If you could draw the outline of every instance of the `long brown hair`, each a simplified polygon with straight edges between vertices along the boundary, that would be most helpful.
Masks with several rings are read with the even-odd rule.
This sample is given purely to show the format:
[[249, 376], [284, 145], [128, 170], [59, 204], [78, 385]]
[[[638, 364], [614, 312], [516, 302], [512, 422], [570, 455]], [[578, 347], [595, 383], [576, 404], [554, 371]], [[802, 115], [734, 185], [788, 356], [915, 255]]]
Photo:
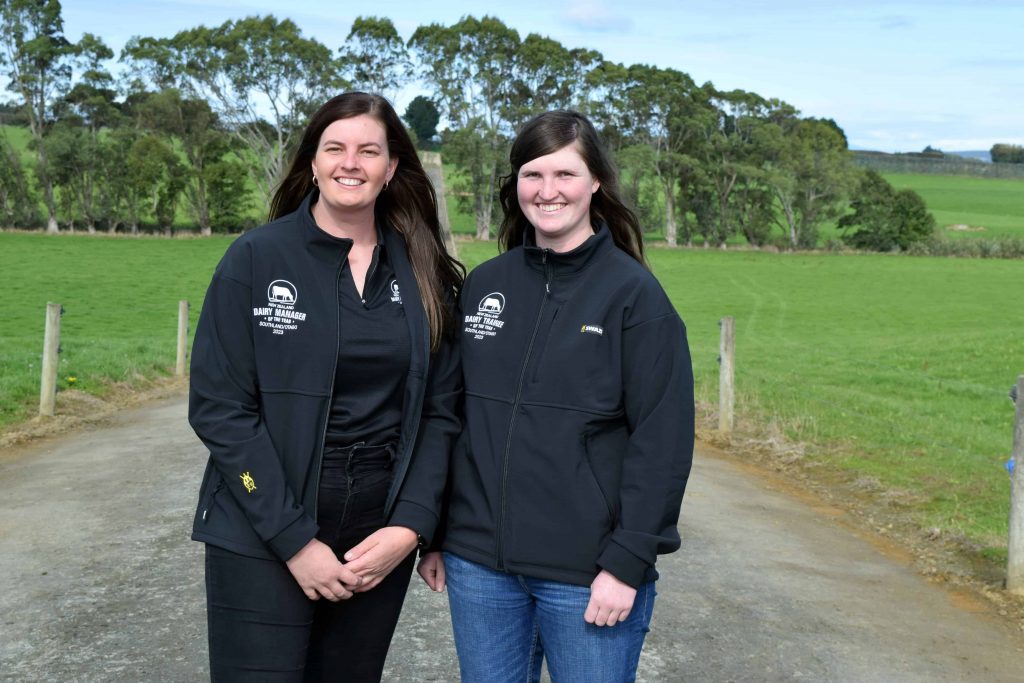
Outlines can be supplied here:
[[618, 185], [618, 173], [610, 156], [590, 121], [583, 115], [573, 111], [555, 110], [537, 115], [525, 124], [513, 142], [510, 153], [511, 173], [502, 177], [499, 196], [504, 215], [498, 234], [499, 245], [505, 251], [523, 243], [524, 237], [532, 227], [519, 205], [517, 191], [518, 174], [522, 166], [532, 160], [557, 151], [571, 144], [575, 144], [589, 171], [600, 183], [599, 189], [591, 196], [590, 213], [591, 225], [606, 224], [616, 245], [647, 268], [641, 228], [635, 213], [623, 201]]
[[297, 210], [307, 195], [315, 189], [312, 180], [311, 165], [324, 130], [335, 121], [360, 115], [369, 115], [382, 124], [386, 131], [389, 155], [398, 160], [397, 168], [386, 189], [378, 195], [374, 207], [375, 217], [379, 222], [392, 226], [404, 239], [413, 271], [430, 327], [431, 349], [436, 351], [444, 334], [454, 331], [455, 321], [448, 305], [449, 295], [461, 287], [465, 274], [465, 268], [445, 251], [438, 219], [436, 194], [404, 126], [390, 103], [381, 96], [359, 92], [349, 92], [332, 98], [313, 115], [304, 132], [288, 172], [278, 186], [270, 205], [270, 220]]

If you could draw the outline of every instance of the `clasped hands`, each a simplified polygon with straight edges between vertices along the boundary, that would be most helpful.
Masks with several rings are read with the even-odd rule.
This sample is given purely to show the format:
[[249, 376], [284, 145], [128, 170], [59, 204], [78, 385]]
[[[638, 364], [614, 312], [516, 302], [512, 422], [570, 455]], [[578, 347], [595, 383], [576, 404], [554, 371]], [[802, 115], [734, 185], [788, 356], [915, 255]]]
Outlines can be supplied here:
[[288, 568], [307, 597], [312, 600], [323, 598], [332, 601], [348, 599], [355, 593], [368, 591], [375, 587], [403, 560], [415, 549], [418, 540], [416, 532], [406, 527], [393, 526], [382, 528], [369, 536], [345, 554], [343, 564], [329, 546], [314, 538], [286, 562]]

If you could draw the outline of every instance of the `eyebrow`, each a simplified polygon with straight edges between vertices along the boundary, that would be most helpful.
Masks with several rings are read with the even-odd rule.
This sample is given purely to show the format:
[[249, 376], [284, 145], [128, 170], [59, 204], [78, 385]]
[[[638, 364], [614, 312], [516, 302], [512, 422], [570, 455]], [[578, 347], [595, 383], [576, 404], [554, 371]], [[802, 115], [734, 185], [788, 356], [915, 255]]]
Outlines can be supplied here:
[[[579, 173], [579, 170], [567, 167], [562, 168], [557, 168], [552, 171], [558, 173], [566, 172], [567, 173]], [[524, 166], [520, 167], [519, 173], [528, 172], [540, 172], [536, 169], [526, 169], [524, 164]]]
[[[382, 144], [375, 142], [365, 142], [363, 143], [359, 143], [356, 147], [363, 148], [373, 146], [373, 147], [382, 148]], [[330, 144], [336, 144], [334, 145], [344, 146], [344, 143], [340, 141], [332, 139], [329, 139], [322, 142], [321, 146], [326, 146]]]

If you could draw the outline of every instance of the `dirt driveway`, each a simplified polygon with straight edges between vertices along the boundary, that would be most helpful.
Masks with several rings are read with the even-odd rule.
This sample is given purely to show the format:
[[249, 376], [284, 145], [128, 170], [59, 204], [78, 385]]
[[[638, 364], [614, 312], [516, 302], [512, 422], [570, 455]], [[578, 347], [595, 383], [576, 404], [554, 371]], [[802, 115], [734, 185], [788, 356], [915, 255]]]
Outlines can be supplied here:
[[[1024, 681], [1024, 637], [984, 602], [928, 583], [899, 561], [848, 530], [840, 512], [792, 498], [764, 478], [715, 453], [699, 451], [682, 513], [683, 550], [658, 562], [662, 573], [653, 624], [641, 662], [640, 681]], [[185, 399], [174, 397], [125, 412], [104, 427], [39, 442], [0, 455], [0, 680], [18, 681], [200, 681], [207, 678], [201, 547], [186, 538], [206, 452], [185, 423]], [[389, 681], [455, 681], [458, 677], [444, 597], [427, 592], [417, 584], [410, 593], [384, 678]]]

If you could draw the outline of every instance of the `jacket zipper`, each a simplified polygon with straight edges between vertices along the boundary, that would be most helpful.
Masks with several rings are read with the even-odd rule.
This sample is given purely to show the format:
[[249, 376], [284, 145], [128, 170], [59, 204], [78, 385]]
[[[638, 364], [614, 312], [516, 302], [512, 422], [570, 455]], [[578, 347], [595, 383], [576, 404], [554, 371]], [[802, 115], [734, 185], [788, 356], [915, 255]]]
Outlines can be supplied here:
[[525, 377], [540, 324], [546, 304], [550, 296], [550, 288], [551, 280], [548, 262], [549, 249], [543, 249], [542, 254], [542, 262], [545, 272], [545, 293], [540, 305], [534, 327], [521, 370], [512, 407], [503, 459], [503, 466], [501, 490], [501, 502], [497, 541], [497, 566], [498, 570], [504, 570], [504, 524], [507, 507], [506, 491], [509, 466], [509, 457], [513, 432]]
[[367, 287], [376, 270], [378, 259], [378, 247], [375, 246], [370, 266], [364, 278], [364, 282], [362, 291], [358, 293], [364, 309], [368, 309], [368, 306], [366, 298], [366, 293]]
[[318, 504], [323, 455], [327, 429], [329, 424], [331, 407], [333, 400], [333, 396], [338, 359], [338, 355], [340, 351], [340, 303], [338, 299], [339, 295], [340, 279], [345, 260], [348, 256], [347, 251], [344, 258], [338, 265], [335, 278], [334, 295], [335, 302], [334, 307], [336, 315], [336, 337], [335, 350], [332, 361], [332, 371], [330, 375], [330, 386], [326, 411], [323, 424], [317, 461], [316, 479], [314, 495], [314, 504], [313, 517], [314, 521], [318, 521]]

